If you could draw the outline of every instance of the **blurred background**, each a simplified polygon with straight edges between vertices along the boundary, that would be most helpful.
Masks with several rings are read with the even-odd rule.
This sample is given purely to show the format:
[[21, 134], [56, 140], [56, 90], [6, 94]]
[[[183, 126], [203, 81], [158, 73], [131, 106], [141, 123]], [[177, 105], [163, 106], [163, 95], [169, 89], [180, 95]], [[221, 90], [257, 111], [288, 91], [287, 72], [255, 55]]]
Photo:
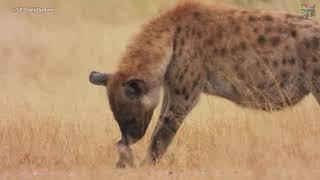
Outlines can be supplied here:
[[[72, 168], [76, 166], [95, 167], [114, 167], [117, 156], [114, 145], [121, 135], [109, 109], [104, 88], [91, 86], [88, 81], [88, 75], [91, 70], [111, 72], [116, 70], [117, 65], [128, 40], [137, 32], [142, 24], [159, 13], [177, 4], [178, 0], [104, 0], [79, 0], [60, 1], [46, 0], [0, 0], [0, 20], [2, 24], [0, 31], [0, 169], [17, 168]], [[216, 167], [230, 169], [307, 168], [316, 169], [320, 167], [320, 134], [319, 107], [312, 96], [308, 97], [296, 107], [273, 113], [258, 112], [241, 108], [226, 100], [216, 97], [209, 97], [204, 95], [199, 104], [187, 119], [160, 165], [163, 168], [196, 169]], [[300, 14], [301, 3], [307, 2], [317, 4], [315, 19], [319, 20], [320, 8], [320, 1], [312, 0], [307, 1], [293, 0], [234, 0], [216, 1], [205, 0], [215, 5], [238, 6], [242, 8], [283, 11]], [[146, 137], [133, 148], [138, 161], [143, 159], [158, 113], [156, 113]], [[38, 7], [53, 8], [54, 12], [42, 13], [21, 13], [12, 11], [18, 7]]]

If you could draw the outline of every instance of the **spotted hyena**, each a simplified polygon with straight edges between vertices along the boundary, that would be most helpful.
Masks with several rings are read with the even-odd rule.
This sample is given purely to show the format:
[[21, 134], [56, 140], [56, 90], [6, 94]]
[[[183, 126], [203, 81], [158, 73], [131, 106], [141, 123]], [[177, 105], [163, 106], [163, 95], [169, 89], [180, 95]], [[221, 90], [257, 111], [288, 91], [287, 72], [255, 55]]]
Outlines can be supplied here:
[[296, 104], [311, 92], [320, 104], [320, 23], [314, 20], [306, 19], [300, 16], [286, 13], [247, 10], [232, 8], [222, 8], [209, 6], [198, 3], [184, 3], [164, 13], [147, 23], [128, 45], [120, 64], [117, 72], [110, 74], [94, 72], [90, 73], [90, 80], [93, 84], [106, 86], [110, 106], [121, 131], [122, 137], [118, 144], [120, 154], [119, 167], [133, 164], [131, 151], [129, 145], [135, 143], [143, 137], [150, 122], [154, 110], [159, 102], [160, 90], [163, 86], [164, 94], [162, 108], [158, 123], [153, 133], [145, 162], [154, 163], [162, 157], [186, 116], [196, 104], [201, 93], [223, 97], [240, 105], [266, 111], [279, 110]]

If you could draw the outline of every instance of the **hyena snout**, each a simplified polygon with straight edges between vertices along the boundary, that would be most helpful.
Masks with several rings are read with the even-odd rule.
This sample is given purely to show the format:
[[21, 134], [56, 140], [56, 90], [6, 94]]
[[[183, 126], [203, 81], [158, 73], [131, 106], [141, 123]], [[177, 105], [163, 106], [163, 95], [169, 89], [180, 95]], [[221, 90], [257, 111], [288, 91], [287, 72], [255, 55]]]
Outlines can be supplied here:
[[144, 136], [149, 123], [147, 124], [142, 124], [137, 121], [137, 120], [134, 119], [125, 123], [121, 123], [120, 126], [120, 128], [122, 136], [122, 140], [128, 144], [133, 144], [140, 140]]

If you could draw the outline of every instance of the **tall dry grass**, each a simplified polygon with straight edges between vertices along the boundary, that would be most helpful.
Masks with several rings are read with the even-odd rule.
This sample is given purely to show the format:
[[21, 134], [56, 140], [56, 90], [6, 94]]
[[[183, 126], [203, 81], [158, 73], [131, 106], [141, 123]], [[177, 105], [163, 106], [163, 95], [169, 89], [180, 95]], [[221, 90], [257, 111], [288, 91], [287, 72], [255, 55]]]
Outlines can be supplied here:
[[[139, 30], [139, 25], [162, 9], [173, 5], [176, 1], [120, 1], [110, 0], [103, 3], [97, 0], [93, 1], [7, 1], [1, 0], [0, 22], [4, 22], [0, 31], [0, 143], [0, 171], [4, 171], [28, 168], [35, 169], [54, 169], [65, 170], [79, 167], [92, 168], [102, 167], [113, 168], [117, 158], [117, 154], [114, 145], [121, 135], [108, 106], [104, 89], [91, 86], [88, 81], [88, 74], [91, 70], [114, 71], [128, 39]], [[194, 111], [188, 116], [158, 168], [181, 170], [218, 169], [225, 170], [244, 169], [267, 170], [300, 169], [317, 170], [320, 166], [320, 134], [319, 107], [312, 96], [308, 97], [296, 107], [273, 113], [259, 112], [241, 108], [224, 99], [204, 95]], [[296, 13], [299, 9], [299, 1], [285, 0], [281, 1], [273, 0], [228, 0], [226, 2], [250, 8], [254, 7], [268, 9], [287, 10]], [[158, 115], [157, 112], [145, 138], [133, 147], [137, 162], [143, 158]], [[22, 6], [54, 7], [55, 13], [40, 14], [12, 13], [11, 8]]]

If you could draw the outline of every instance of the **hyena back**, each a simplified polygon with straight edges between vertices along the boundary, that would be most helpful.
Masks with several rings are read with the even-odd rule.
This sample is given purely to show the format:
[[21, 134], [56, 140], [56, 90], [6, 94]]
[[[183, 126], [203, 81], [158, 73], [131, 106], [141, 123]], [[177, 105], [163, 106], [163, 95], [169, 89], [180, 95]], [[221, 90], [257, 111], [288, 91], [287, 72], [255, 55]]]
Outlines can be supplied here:
[[[146, 24], [128, 46], [120, 64], [118, 71], [113, 74], [91, 73], [89, 80], [95, 84], [107, 86], [110, 106], [121, 129], [122, 137], [118, 144], [128, 146], [142, 138], [150, 122], [153, 111], [158, 104], [160, 88], [164, 88], [164, 97], [160, 117], [152, 137], [147, 157], [144, 162], [155, 162], [162, 157], [184, 119], [197, 102], [201, 93], [224, 97], [240, 105], [266, 111], [277, 110], [294, 105], [311, 92], [320, 104], [320, 24], [314, 20], [304, 19], [297, 15], [282, 13], [223, 8], [207, 6], [196, 3], [186, 3], [164, 13]], [[126, 166], [124, 154], [117, 165]]]

